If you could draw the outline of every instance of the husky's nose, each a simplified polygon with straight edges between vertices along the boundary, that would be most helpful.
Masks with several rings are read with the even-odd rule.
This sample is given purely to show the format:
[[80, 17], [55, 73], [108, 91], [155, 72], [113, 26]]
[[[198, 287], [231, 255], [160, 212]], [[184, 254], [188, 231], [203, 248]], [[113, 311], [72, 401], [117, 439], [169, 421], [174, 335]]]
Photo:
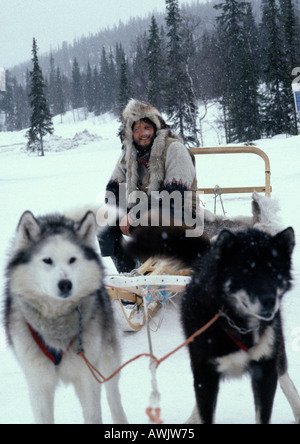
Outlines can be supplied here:
[[58, 286], [60, 293], [62, 297], [68, 297], [72, 289], [72, 283], [70, 280], [66, 279], [59, 281]]
[[265, 296], [261, 298], [261, 301], [263, 309], [264, 312], [267, 313], [271, 314], [276, 304], [276, 298], [272, 295], [266, 294]]

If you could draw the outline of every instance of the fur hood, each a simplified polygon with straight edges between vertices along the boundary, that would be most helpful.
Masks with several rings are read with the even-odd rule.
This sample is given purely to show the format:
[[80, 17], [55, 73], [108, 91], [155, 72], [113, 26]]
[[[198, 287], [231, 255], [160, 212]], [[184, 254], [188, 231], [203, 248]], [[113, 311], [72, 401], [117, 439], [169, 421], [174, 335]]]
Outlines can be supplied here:
[[161, 115], [159, 111], [153, 106], [145, 102], [140, 101], [133, 99], [131, 99], [124, 110], [122, 114], [122, 118], [123, 122], [120, 130], [120, 134], [122, 142], [125, 140], [132, 141], [133, 135], [132, 130], [133, 124], [144, 118], [147, 118], [153, 122], [156, 127], [157, 132], [158, 130], [170, 128], [169, 127], [164, 120]]
[[125, 161], [127, 172], [127, 181], [129, 194], [136, 190], [138, 179], [138, 173], [137, 152], [133, 143], [133, 133], [132, 128], [135, 123], [144, 118], [147, 118], [156, 125], [156, 136], [151, 151], [151, 156], [149, 164], [150, 181], [148, 189], [148, 193], [159, 190], [164, 179], [165, 173], [164, 167], [166, 156], [166, 151], [171, 141], [177, 141], [183, 144], [183, 140], [173, 133], [162, 117], [159, 111], [153, 106], [147, 103], [133, 99], [131, 99], [122, 113], [123, 123], [120, 134], [123, 145]]

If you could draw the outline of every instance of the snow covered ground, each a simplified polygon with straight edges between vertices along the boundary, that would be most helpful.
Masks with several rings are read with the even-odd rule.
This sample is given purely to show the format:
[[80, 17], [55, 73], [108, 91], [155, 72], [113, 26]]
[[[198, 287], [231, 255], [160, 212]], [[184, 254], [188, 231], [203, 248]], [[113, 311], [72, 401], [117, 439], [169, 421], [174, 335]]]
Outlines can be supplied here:
[[[55, 119], [55, 135], [46, 142], [46, 156], [42, 158], [27, 154], [23, 150], [25, 144], [24, 131], [16, 133], [0, 133], [0, 269], [4, 271], [7, 249], [21, 213], [28, 209], [37, 214], [42, 214], [97, 202], [102, 203], [105, 187], [120, 153], [120, 144], [117, 136], [118, 122], [109, 114], [99, 117], [90, 116], [88, 120], [74, 122], [71, 112], [60, 122], [60, 118]], [[291, 377], [300, 391], [300, 207], [299, 202], [300, 176], [300, 137], [279, 136], [272, 139], [257, 141], [257, 146], [266, 151], [270, 158], [272, 175], [273, 197], [279, 200], [282, 211], [282, 217], [286, 226], [293, 226], [296, 232], [297, 244], [294, 256], [294, 288], [284, 299], [283, 309], [284, 325]], [[162, 420], [170, 424], [180, 424], [188, 418], [194, 404], [192, 378], [187, 350], [183, 349], [160, 366], [157, 373], [158, 385], [161, 395]], [[223, 186], [252, 186], [264, 185], [264, 163], [258, 156], [244, 154], [229, 156], [202, 156], [197, 159], [199, 184], [204, 187]], [[0, 423], [5, 424], [33, 423], [25, 380], [12, 352], [6, 346], [3, 329], [0, 325]], [[141, 424], [149, 422], [144, 410], [149, 406], [149, 398], [151, 391], [151, 378], [148, 359], [143, 358], [130, 365], [121, 374], [121, 390], [123, 401], [130, 423]], [[255, 416], [249, 378], [245, 377], [241, 380], [226, 382], [221, 387], [216, 419], [216, 423], [254, 423]], [[154, 352], [157, 357], [161, 357], [184, 341], [179, 319], [179, 300], [176, 308], [170, 303], [167, 308], [161, 328], [152, 334]], [[82, 423], [81, 409], [72, 388], [63, 386], [57, 391], [55, 416], [58, 423]], [[148, 352], [146, 328], [136, 333], [120, 333], [124, 361], [140, 353]], [[223, 199], [227, 215], [250, 214], [250, 195], [224, 195]], [[292, 412], [280, 389], [277, 390], [272, 423], [289, 424], [293, 422]], [[204, 128], [204, 141], [206, 146], [218, 145], [222, 139], [212, 116]], [[103, 420], [110, 424], [111, 416], [103, 396]], [[107, 273], [115, 271], [110, 259], [105, 259]], [[205, 198], [207, 207], [213, 211], [213, 196]], [[2, 290], [5, 281], [1, 272], [0, 285]], [[218, 202], [218, 212], [222, 211]], [[159, 313], [155, 319], [159, 320]]]

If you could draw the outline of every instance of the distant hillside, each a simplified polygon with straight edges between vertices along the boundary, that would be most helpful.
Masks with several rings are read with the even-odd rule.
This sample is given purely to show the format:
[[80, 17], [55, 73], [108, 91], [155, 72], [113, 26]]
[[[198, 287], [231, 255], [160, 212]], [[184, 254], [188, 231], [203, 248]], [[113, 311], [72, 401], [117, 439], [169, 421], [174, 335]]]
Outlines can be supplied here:
[[[266, 0], [252, 0], [246, 1], [218, 0], [202, 3], [203, 0], [179, 7], [178, 0], [172, 0], [165, 12], [142, 18], [133, 17], [125, 24], [120, 21], [118, 25], [77, 39], [72, 43], [63, 42], [57, 50], [47, 54], [39, 54], [39, 63], [43, 71], [46, 85], [45, 91], [51, 114], [64, 116], [65, 112], [82, 108], [86, 114], [93, 112], [97, 116], [110, 111], [120, 117], [130, 98], [147, 101], [167, 114], [173, 126], [187, 143], [199, 146], [202, 122], [208, 109], [208, 103], [215, 101], [222, 106], [222, 118], [219, 123], [224, 127], [227, 142], [249, 141], [276, 134], [298, 134], [298, 125], [291, 85], [294, 73], [300, 59], [300, 25], [299, 0], [276, 0], [276, 4]], [[0, 131], [12, 131], [28, 127], [30, 123], [31, 111], [28, 99], [31, 87], [28, 75], [33, 63], [29, 61], [7, 73], [7, 92], [0, 94]], [[204, 106], [204, 114], [198, 114], [199, 104]]]
[[[111, 49], [115, 51], [116, 44], [121, 42], [126, 54], [130, 54], [133, 50], [132, 45], [140, 35], [149, 29], [152, 14], [150, 12], [147, 18], [133, 17], [127, 23], [123, 23], [121, 18], [118, 26], [101, 30], [98, 33], [87, 36], [83, 36], [71, 42], [62, 42], [61, 46], [56, 50], [52, 51], [56, 66], [60, 68], [62, 74], [67, 77], [71, 77], [72, 63], [75, 57], [76, 57], [80, 67], [86, 68], [89, 61], [92, 67], [99, 64], [103, 46], [109, 51]], [[221, 2], [214, 0], [204, 4], [197, 1], [191, 4], [186, 4], [181, 8], [187, 16], [199, 17], [202, 26], [202, 30], [208, 29], [213, 25], [216, 14], [213, 5]], [[29, 60], [12, 68], [10, 73], [23, 85], [27, 69], [31, 69], [31, 64], [30, 60], [31, 48], [28, 49]], [[50, 50], [48, 53], [39, 55], [40, 65], [46, 78], [49, 72], [49, 62]], [[160, 26], [165, 26], [165, 13], [155, 13], [155, 18]], [[261, 0], [252, 0], [253, 3], [257, 3]]]

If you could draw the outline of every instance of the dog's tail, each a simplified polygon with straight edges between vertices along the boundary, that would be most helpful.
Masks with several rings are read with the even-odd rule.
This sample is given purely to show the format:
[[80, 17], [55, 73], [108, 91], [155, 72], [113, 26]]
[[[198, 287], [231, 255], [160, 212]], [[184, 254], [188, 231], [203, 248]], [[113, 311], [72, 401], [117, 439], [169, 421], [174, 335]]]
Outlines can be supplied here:
[[144, 261], [151, 257], [156, 257], [179, 260], [189, 267], [193, 262], [210, 248], [210, 241], [208, 236], [204, 233], [198, 237], [186, 237], [186, 231], [181, 227], [150, 227], [140, 227], [136, 228], [132, 231], [132, 235], [130, 241], [126, 243], [125, 247], [129, 255]]

